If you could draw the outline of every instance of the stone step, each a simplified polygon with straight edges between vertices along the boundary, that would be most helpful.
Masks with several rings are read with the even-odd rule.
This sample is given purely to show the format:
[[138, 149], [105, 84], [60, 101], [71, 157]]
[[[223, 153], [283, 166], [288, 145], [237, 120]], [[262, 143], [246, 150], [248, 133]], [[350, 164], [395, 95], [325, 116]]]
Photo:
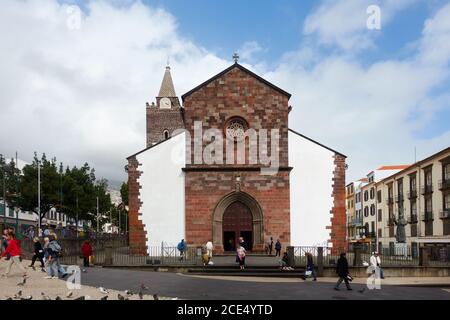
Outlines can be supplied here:
[[256, 277], [271, 277], [294, 278], [301, 278], [304, 274], [301, 272], [290, 272], [286, 271], [272, 272], [249, 271], [244, 270], [236, 270], [232, 272], [213, 272], [209, 273], [201, 272], [188, 272], [187, 275], [210, 276], [235, 276]]

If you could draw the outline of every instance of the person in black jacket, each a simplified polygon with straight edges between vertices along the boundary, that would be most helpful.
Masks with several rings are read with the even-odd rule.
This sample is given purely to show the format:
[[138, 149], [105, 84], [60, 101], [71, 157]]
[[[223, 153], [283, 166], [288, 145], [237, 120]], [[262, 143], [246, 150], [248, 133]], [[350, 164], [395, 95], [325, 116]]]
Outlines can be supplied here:
[[46, 272], [44, 266], [44, 260], [43, 262], [44, 253], [43, 249], [38, 237], [36, 237], [33, 239], [34, 247], [34, 254], [32, 258], [32, 261], [29, 267], [34, 267], [34, 264], [37, 259], [38, 259], [41, 264], [41, 270], [44, 272]]
[[347, 288], [347, 290], [352, 290], [350, 286], [348, 278], [349, 274], [348, 266], [348, 262], [346, 258], [346, 253], [341, 253], [337, 263], [336, 271], [339, 277], [339, 278], [334, 288], [336, 290], [340, 290], [339, 287], [343, 280], [344, 281]]

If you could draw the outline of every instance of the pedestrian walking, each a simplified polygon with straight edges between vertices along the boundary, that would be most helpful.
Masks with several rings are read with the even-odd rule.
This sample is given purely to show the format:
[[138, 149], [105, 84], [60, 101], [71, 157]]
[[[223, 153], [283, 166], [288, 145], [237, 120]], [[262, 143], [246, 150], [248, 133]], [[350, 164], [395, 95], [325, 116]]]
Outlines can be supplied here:
[[180, 255], [180, 260], [183, 260], [185, 255], [186, 247], [186, 245], [184, 239], [182, 239], [180, 243], [177, 246], [178, 251], [179, 249]]
[[207, 253], [210, 259], [212, 258], [213, 252], [213, 244], [211, 240], [209, 240], [206, 244]]
[[34, 267], [34, 264], [38, 259], [41, 264], [41, 270], [45, 272], [45, 265], [43, 260], [44, 256], [44, 252], [42, 246], [38, 237], [34, 237], [36, 238], [33, 238], [34, 252], [31, 263], [29, 266], [30, 267]]
[[349, 283], [349, 275], [348, 262], [346, 258], [346, 253], [344, 252], [340, 254], [340, 258], [338, 259], [337, 264], [336, 271], [339, 277], [339, 278], [334, 288], [336, 290], [340, 290], [339, 287], [340, 285], [344, 280], [347, 290], [352, 290]]
[[377, 270], [379, 270], [379, 274], [381, 279], [384, 279], [384, 275], [383, 271], [381, 267], [381, 259], [378, 253], [378, 252], [374, 251], [376, 252], [372, 252], [372, 256], [370, 258], [371, 274], [375, 273], [377, 276]]
[[27, 276], [27, 273], [21, 262], [20, 257], [21, 253], [21, 249], [19, 241], [15, 239], [15, 235], [14, 231], [9, 231], [6, 235], [6, 239], [8, 244], [5, 250], [2, 254], [2, 257], [6, 257], [9, 253], [9, 258], [6, 270], [2, 276], [7, 277], [10, 271], [13, 264], [14, 264], [19, 268], [22, 273], [24, 278], [28, 277]]
[[84, 267], [89, 267], [89, 264], [90, 258], [93, 254], [93, 249], [89, 241], [87, 239], [83, 244], [81, 248], [81, 250], [83, 258], [83, 263]]
[[240, 245], [238, 245], [237, 252], [237, 256], [239, 260], [240, 271], [245, 269], [245, 261], [246, 251], [244, 247]]
[[280, 241], [279, 240], [278, 238], [275, 245], [276, 255], [276, 256], [280, 257], [281, 256], [281, 252], [282, 246]]
[[314, 265], [313, 261], [313, 257], [311, 253], [307, 252], [305, 253], [306, 259], [306, 268], [305, 275], [302, 280], [306, 280], [307, 277], [312, 277], [313, 279], [313, 281], [317, 281], [317, 276]]
[[48, 247], [50, 252], [51, 261], [51, 265], [53, 269], [54, 273], [53, 277], [58, 277], [59, 273], [63, 279], [65, 277], [68, 275], [65, 270], [63, 266], [60, 263], [60, 257], [62, 257], [62, 249], [61, 245], [57, 242], [57, 236], [54, 232], [49, 235], [49, 243]]

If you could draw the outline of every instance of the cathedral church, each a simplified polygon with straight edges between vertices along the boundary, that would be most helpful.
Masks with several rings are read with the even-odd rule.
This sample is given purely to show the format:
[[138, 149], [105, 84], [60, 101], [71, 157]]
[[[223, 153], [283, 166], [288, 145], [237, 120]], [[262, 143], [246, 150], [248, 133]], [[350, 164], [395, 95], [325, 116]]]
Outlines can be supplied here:
[[190, 246], [200, 246], [211, 240], [217, 253], [235, 250], [239, 237], [243, 237], [251, 252], [262, 252], [270, 238], [279, 239], [283, 246], [300, 246], [327, 245], [339, 250], [346, 248], [345, 179], [345, 166], [346, 156], [289, 128], [290, 94], [239, 64], [237, 60], [232, 65], [178, 98], [173, 83], [170, 66], [166, 67], [159, 93], [155, 101], [146, 105], [146, 148], [128, 157], [129, 215], [129, 230], [130, 248], [134, 254], [147, 254], [152, 247], [175, 246], [182, 238]]

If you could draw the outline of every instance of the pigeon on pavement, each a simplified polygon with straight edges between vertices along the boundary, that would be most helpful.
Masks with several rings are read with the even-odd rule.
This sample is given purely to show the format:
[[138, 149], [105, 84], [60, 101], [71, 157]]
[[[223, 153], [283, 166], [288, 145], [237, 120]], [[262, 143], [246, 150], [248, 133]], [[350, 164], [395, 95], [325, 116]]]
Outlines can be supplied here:
[[108, 296], [103, 296], [103, 297], [99, 299], [101, 300], [107, 300], [108, 298]]
[[80, 296], [80, 297], [73, 299], [76, 300], [86, 300], [86, 297], [84, 296]]
[[66, 296], [66, 298], [71, 298], [73, 294], [73, 292], [71, 291], [69, 291]]
[[46, 293], [42, 292], [41, 291], [41, 295], [43, 300], [47, 300], [47, 301], [52, 299], [48, 296], [44, 294]]
[[26, 282], [26, 278], [24, 277], [21, 283], [20, 281], [17, 285], [18, 286], [24, 286]]
[[153, 294], [153, 299], [155, 300], [159, 300], [159, 298], [157, 294]]
[[123, 296], [119, 293], [117, 297], [118, 297], [118, 300], [125, 300], [125, 297]]
[[130, 290], [125, 290], [125, 294], [129, 295], [133, 295], [133, 292]]
[[14, 297], [16, 299], [20, 299], [22, 295], [22, 290], [21, 290], [15, 294]]
[[142, 290], [149, 290], [149, 288], [142, 283], [140, 287]]
[[99, 291], [104, 294], [108, 294], [109, 293], [105, 288], [101, 287], [99, 287]]

